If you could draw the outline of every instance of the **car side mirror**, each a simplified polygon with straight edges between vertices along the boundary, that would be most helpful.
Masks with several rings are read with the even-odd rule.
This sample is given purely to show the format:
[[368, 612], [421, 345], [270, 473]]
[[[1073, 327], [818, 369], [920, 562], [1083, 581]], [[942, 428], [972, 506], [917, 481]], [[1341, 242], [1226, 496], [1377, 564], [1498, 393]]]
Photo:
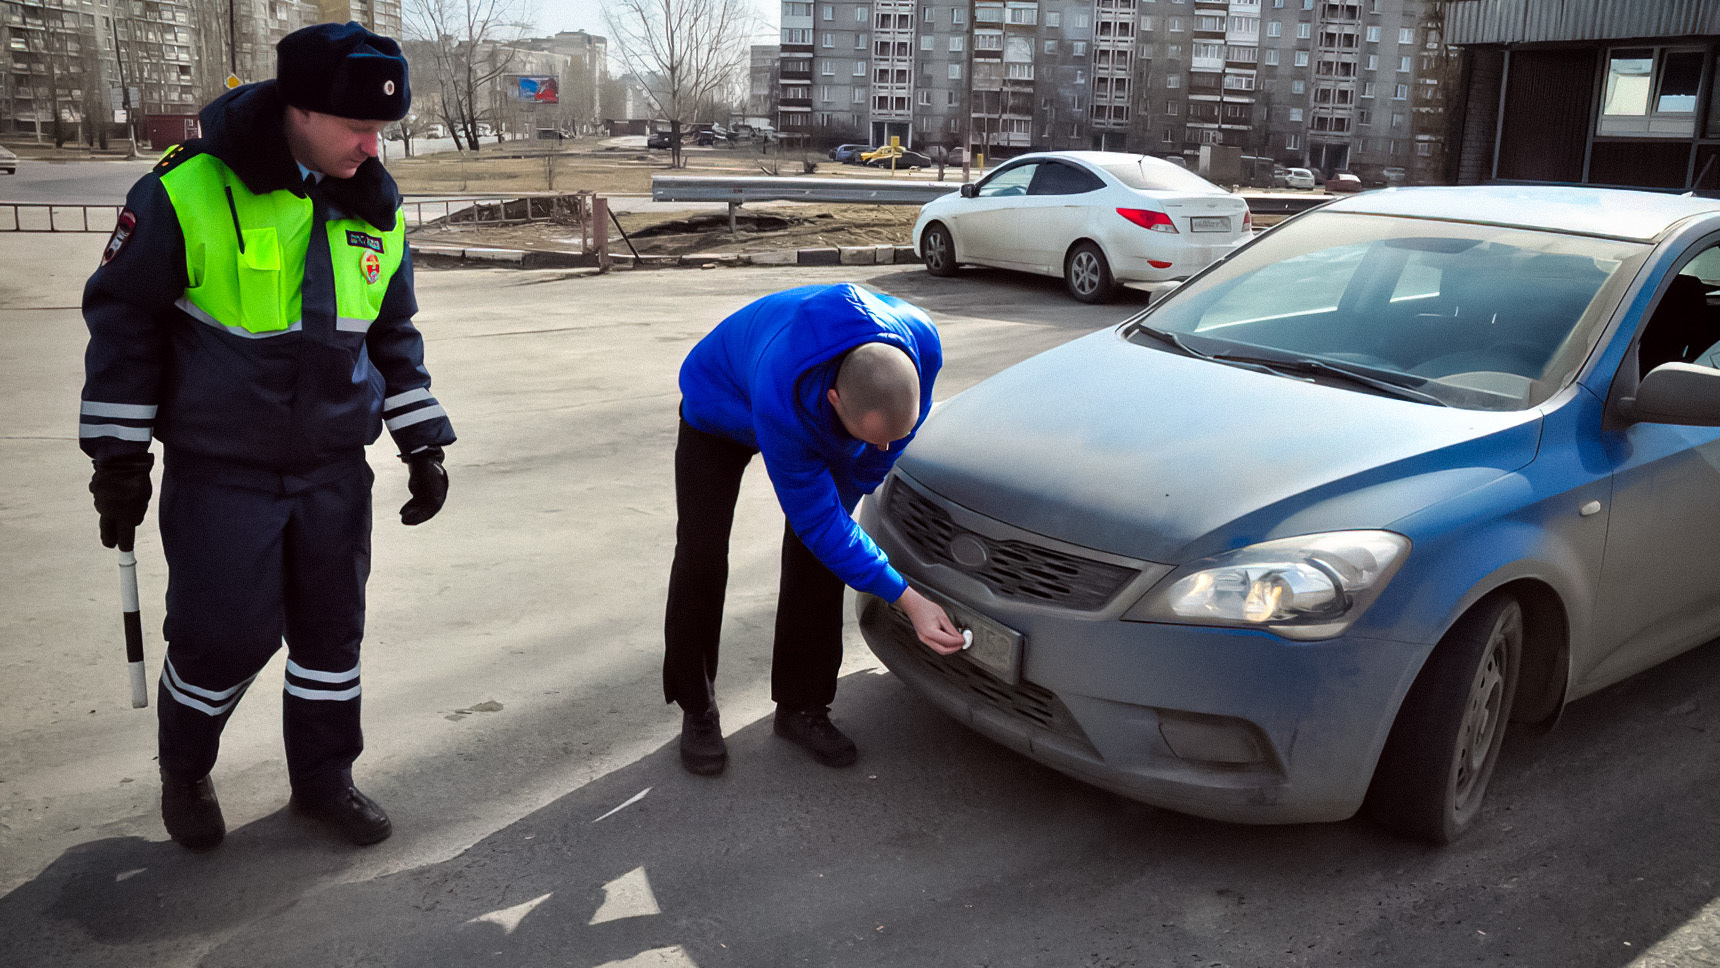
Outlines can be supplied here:
[[1720, 428], [1720, 370], [1691, 364], [1673, 362], [1660, 365], [1643, 378], [1634, 399], [1625, 398], [1626, 413], [1633, 421]]
[[972, 198], [977, 196], [978, 192], [978, 186], [974, 183], [964, 183], [960, 189], [960, 196], [966, 198]]

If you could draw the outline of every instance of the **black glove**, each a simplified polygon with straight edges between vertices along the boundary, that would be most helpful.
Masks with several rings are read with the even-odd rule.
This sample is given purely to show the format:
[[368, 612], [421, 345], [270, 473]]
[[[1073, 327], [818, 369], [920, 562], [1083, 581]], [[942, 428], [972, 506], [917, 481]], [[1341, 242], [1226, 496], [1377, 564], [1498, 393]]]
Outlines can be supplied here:
[[154, 463], [154, 454], [146, 452], [93, 461], [95, 469], [89, 486], [99, 518], [100, 539], [105, 547], [129, 551], [133, 548], [136, 527], [143, 522], [152, 492], [150, 473]]
[[443, 465], [444, 453], [440, 447], [431, 446], [410, 454], [402, 455], [402, 459], [410, 468], [408, 485], [412, 498], [399, 510], [403, 525], [414, 526], [430, 520], [443, 507], [448, 491], [448, 477]]

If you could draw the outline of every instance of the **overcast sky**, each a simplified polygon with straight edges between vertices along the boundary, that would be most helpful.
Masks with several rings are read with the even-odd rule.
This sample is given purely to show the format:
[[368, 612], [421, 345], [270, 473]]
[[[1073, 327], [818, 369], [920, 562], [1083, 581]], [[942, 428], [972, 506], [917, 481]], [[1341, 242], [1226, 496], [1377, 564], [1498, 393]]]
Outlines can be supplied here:
[[[590, 33], [605, 35], [609, 33], [604, 20], [601, 0], [540, 0], [537, 22], [544, 33], [551, 34], [560, 31], [584, 30]], [[759, 25], [754, 43], [770, 43], [775, 41], [780, 14], [780, 0], [751, 0], [758, 13]]]

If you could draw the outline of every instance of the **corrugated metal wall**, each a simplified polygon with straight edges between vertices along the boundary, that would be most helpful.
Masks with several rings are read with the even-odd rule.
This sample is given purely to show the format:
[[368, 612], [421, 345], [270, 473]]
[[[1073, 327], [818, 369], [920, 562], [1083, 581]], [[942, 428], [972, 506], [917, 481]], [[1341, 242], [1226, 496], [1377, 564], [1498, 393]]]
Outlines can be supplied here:
[[1518, 50], [1511, 53], [1497, 174], [1498, 178], [1571, 182], [1581, 181], [1597, 55], [1592, 50]]
[[1720, 33], [1720, 3], [1715, 0], [1457, 0], [1446, 7], [1447, 41], [1457, 45], [1501, 44], [1666, 37]]
[[1504, 59], [1504, 53], [1497, 49], [1478, 49], [1465, 51], [1467, 80], [1463, 123], [1455, 183], [1462, 185], [1482, 184], [1492, 177], [1493, 154]]

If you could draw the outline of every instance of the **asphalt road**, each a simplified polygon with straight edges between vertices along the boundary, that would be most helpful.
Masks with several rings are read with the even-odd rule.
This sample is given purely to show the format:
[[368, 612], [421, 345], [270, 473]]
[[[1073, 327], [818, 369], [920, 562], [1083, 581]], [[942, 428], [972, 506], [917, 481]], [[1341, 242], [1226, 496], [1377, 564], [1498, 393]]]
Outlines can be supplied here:
[[[215, 777], [232, 833], [219, 850], [194, 855], [166, 842], [156, 812], [153, 712], [128, 709], [111, 553], [100, 548], [74, 436], [83, 334], [74, 304], [101, 237], [0, 239], [0, 792], [0, 966], [781, 966], [1535, 966], [1716, 965], [1720, 954], [1720, 649], [1711, 644], [1572, 707], [1550, 737], [1510, 736], [1481, 829], [1445, 851], [1397, 841], [1365, 822], [1257, 829], [1195, 820], [1091, 790], [982, 739], [933, 711], [877, 665], [852, 629], [835, 715], [863, 751], [855, 768], [829, 771], [771, 734], [768, 671], [780, 515], [761, 471], [748, 475], [737, 517], [719, 694], [733, 759], [720, 779], [690, 777], [675, 760], [676, 710], [661, 703], [659, 629], [674, 526], [671, 479], [678, 360], [715, 321], [759, 294], [807, 282], [859, 279], [924, 305], [941, 325], [947, 349], [943, 398], [1026, 356], [1117, 320], [1132, 308], [1074, 305], [1055, 283], [979, 271], [940, 281], [912, 268], [683, 270], [595, 277], [499, 271], [422, 272], [418, 278], [430, 365], [461, 438], [449, 451], [452, 492], [445, 512], [420, 529], [394, 523], [406, 475], [384, 448], [375, 450], [377, 519], [365, 661], [367, 746], [358, 781], [392, 811], [396, 836], [367, 850], [338, 846], [284, 812], [276, 657], [231, 722]], [[163, 564], [151, 521], [138, 542], [150, 668], [159, 669]]]

